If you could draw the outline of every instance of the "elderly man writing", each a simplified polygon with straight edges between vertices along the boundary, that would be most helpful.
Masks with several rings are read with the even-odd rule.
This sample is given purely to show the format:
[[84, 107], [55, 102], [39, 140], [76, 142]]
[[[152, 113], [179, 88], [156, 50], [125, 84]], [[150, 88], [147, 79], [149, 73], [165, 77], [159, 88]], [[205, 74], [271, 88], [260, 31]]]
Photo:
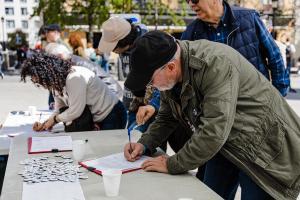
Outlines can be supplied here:
[[[274, 40], [266, 28], [260, 17], [258, 12], [254, 10], [235, 6], [230, 6], [225, 0], [186, 0], [192, 10], [197, 14], [197, 18], [193, 22], [189, 24], [186, 30], [182, 35], [182, 40], [193, 40], [205, 39], [225, 44], [230, 46], [236, 50], [242, 55], [259, 71], [268, 79], [271, 81], [273, 86], [284, 96], [286, 96], [290, 82], [289, 77], [286, 72], [286, 68], [279, 49]], [[212, 179], [206, 184], [215, 191], [226, 200], [234, 200], [234, 195], [238, 185], [238, 169], [224, 158], [222, 155], [217, 154], [206, 167], [202, 166], [198, 171], [196, 176], [201, 180], [205, 180], [204, 173], [218, 174], [217, 179]], [[219, 187], [224, 185], [228, 187]]]
[[[128, 143], [124, 149], [124, 154], [127, 160], [134, 161], [144, 153], [152, 153], [156, 147], [166, 140], [179, 125], [185, 126], [187, 130], [182, 135], [193, 133], [185, 144], [176, 154], [170, 157], [162, 156], [146, 161], [142, 167], [147, 171], [155, 171], [173, 174], [179, 174], [201, 166], [219, 152], [240, 170], [238, 178], [242, 188], [242, 199], [296, 199], [300, 189], [300, 167], [299, 158], [300, 126], [299, 119], [280, 94], [263, 75], [254, 68], [246, 59], [233, 49], [225, 45], [204, 40], [192, 41], [175, 41], [171, 36], [159, 31], [154, 31], [146, 34], [136, 41], [132, 54], [132, 69], [125, 83], [126, 87], [134, 91], [150, 83], [161, 91], [161, 105], [157, 118], [138, 142], [132, 144], [133, 149], [131, 153]], [[205, 175], [208, 179], [213, 178], [214, 174]]]

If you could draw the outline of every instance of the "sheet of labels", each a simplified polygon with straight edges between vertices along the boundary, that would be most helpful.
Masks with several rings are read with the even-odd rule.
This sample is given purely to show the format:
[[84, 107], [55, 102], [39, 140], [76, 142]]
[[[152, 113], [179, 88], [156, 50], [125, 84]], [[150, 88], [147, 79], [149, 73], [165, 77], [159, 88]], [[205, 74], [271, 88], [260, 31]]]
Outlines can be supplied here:
[[82, 189], [80, 184], [79, 179], [89, 179], [85, 172], [80, 169], [78, 165], [74, 165], [71, 157], [66, 155], [57, 154], [52, 158], [47, 157], [49, 156], [44, 156], [26, 159], [19, 162], [23, 169], [17, 173], [23, 177], [23, 185], [22, 200], [54, 200], [52, 199], [59, 200], [85, 200]]

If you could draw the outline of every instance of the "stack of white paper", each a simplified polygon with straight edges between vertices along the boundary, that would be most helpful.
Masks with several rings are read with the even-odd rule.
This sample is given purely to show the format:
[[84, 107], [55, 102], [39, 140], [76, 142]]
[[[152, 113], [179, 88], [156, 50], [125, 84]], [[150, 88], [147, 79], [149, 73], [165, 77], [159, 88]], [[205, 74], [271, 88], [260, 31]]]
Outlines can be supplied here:
[[80, 184], [78, 180], [77, 182], [53, 182], [37, 183], [31, 184], [23, 183], [23, 187], [22, 200], [85, 200], [83, 192]]

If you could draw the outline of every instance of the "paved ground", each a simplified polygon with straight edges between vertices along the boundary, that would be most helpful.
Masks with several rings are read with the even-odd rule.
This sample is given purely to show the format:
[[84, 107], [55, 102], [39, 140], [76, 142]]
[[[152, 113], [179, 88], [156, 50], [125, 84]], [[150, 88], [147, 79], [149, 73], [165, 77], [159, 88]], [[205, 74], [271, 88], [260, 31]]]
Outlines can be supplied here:
[[[27, 110], [28, 106], [33, 105], [37, 106], [38, 109], [47, 109], [48, 92], [42, 88], [38, 88], [30, 82], [24, 83], [20, 82], [19, 76], [5, 76], [5, 78], [0, 80], [0, 89], [1, 93], [0, 98], [0, 125], [4, 122], [5, 118], [10, 111], [15, 110]], [[289, 93], [287, 99], [290, 104], [295, 111], [300, 114], [300, 76], [293, 75], [292, 80], [292, 87], [296, 89], [299, 93]]]
[[[10, 111], [17, 110], [27, 110], [28, 106], [33, 105], [37, 106], [38, 109], [47, 109], [48, 107], [47, 103], [48, 97], [48, 93], [45, 89], [35, 87], [30, 81], [27, 83], [20, 83], [20, 76], [6, 76], [2, 81], [0, 78], [0, 89], [1, 93], [0, 100], [0, 124], [4, 123], [5, 118]], [[289, 93], [287, 97], [288, 102], [292, 107], [298, 114], [300, 117], [300, 76], [296, 75], [292, 75], [292, 87], [296, 89], [299, 93]], [[240, 199], [240, 195], [241, 193], [239, 189], [236, 198], [236, 200]], [[172, 151], [167, 153], [172, 154]]]
[[0, 98], [0, 124], [3, 123], [7, 115], [10, 111], [17, 110], [27, 110], [28, 106], [34, 105], [41, 109], [47, 109], [47, 97], [48, 93], [45, 89], [39, 88], [33, 85], [30, 81], [26, 83], [20, 82], [20, 76], [5, 76], [4, 79], [0, 80], [0, 89], [1, 93]]

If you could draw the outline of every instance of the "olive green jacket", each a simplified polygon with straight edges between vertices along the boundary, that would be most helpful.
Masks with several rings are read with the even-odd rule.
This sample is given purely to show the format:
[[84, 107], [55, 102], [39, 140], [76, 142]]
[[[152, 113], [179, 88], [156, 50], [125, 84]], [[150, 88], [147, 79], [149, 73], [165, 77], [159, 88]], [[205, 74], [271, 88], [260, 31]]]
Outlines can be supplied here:
[[167, 165], [169, 173], [174, 174], [182, 173], [202, 165], [219, 152], [251, 177], [259, 186], [276, 199], [296, 199], [300, 189], [300, 119], [280, 94], [263, 75], [235, 50], [223, 44], [201, 40], [196, 41], [178, 41], [181, 48], [181, 58], [183, 78], [180, 98], [181, 104], [176, 103], [175, 99], [170, 91], [161, 92], [161, 106], [156, 119], [139, 141], [152, 151], [162, 143], [180, 124], [192, 129], [193, 133], [190, 139], [179, 152], [168, 158]]

